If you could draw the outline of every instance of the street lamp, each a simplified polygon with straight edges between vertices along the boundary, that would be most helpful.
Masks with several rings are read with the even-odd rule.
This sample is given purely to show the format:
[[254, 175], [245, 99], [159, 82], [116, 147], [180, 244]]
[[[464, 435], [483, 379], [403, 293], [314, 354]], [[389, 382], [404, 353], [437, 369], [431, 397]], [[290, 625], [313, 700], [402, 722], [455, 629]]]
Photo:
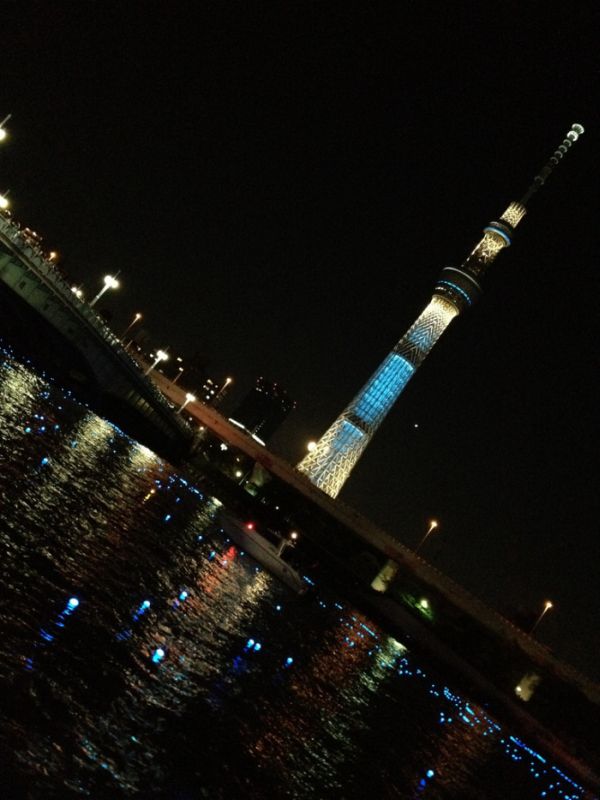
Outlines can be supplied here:
[[4, 141], [7, 137], [8, 133], [4, 126], [6, 122], [8, 122], [12, 115], [8, 114], [0, 123], [0, 142]]
[[219, 391], [216, 395], [213, 401], [213, 406], [216, 406], [217, 402], [219, 402], [224, 396], [228, 387], [233, 381], [232, 377], [227, 377], [223, 385]]
[[8, 191], [3, 194], [0, 194], [0, 210], [5, 210], [9, 207], [10, 203], [7, 197], [8, 193]]
[[119, 288], [120, 284], [116, 278], [110, 275], [106, 275], [104, 278], [104, 286], [100, 291], [93, 299], [89, 304], [90, 307], [93, 307], [103, 294], [109, 289], [115, 289]]
[[79, 300], [83, 300], [83, 290], [79, 287], [75, 285], [71, 287], [71, 291], [76, 295]]
[[184, 368], [182, 367], [178, 367], [178, 373], [171, 383], [172, 387], [180, 378], [184, 370]]
[[545, 602], [544, 607], [541, 613], [534, 624], [529, 633], [532, 634], [537, 627], [544, 616], [553, 606], [552, 602], [548, 600]]
[[196, 400], [196, 396], [190, 393], [186, 393], [185, 398], [185, 400], [176, 413], [181, 413], [183, 409], [187, 406], [188, 403], [193, 402]]
[[289, 547], [293, 547], [297, 542], [299, 534], [295, 531], [293, 531], [289, 534], [289, 538], [281, 537], [280, 543], [277, 550], [277, 554], [280, 558], [288, 546]]
[[168, 360], [169, 356], [165, 351], [158, 350], [156, 355], [156, 359], [146, 371], [144, 374], [145, 376], [149, 375], [152, 370], [157, 366], [159, 362]]
[[142, 319], [142, 314], [138, 312], [134, 315], [133, 319], [126, 328], [121, 336], [121, 340], [122, 342], [125, 337], [125, 336], [132, 327], [141, 319]]
[[432, 532], [434, 530], [438, 527], [438, 522], [435, 520], [430, 520], [430, 524], [428, 529], [416, 548], [414, 553], [418, 552], [425, 541]]
[[307, 444], [307, 450], [309, 453], [314, 451], [317, 447], [317, 443], [314, 441], [309, 441]]

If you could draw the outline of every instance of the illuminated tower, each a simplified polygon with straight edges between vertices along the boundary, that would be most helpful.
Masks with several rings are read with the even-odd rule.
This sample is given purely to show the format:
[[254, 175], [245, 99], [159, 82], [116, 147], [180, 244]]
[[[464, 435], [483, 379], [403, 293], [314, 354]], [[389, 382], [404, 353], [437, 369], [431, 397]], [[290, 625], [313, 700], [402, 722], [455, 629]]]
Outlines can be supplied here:
[[436, 283], [431, 301], [356, 396], [320, 439], [316, 446], [298, 465], [298, 469], [307, 475], [313, 483], [332, 497], [336, 497], [376, 431], [409, 381], [453, 318], [474, 303], [482, 292], [480, 279], [501, 250], [511, 244], [514, 230], [526, 213], [526, 205], [534, 193], [541, 187], [584, 129], [580, 124], [573, 124], [563, 141], [536, 177], [520, 202], [512, 202], [500, 217], [484, 228], [484, 236], [460, 267], [445, 267]]

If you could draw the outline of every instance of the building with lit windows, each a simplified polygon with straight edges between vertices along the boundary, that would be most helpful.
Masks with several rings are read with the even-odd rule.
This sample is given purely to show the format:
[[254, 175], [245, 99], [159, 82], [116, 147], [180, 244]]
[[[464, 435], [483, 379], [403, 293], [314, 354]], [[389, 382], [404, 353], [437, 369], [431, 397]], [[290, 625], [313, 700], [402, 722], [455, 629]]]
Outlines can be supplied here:
[[295, 407], [296, 403], [280, 385], [258, 377], [254, 387], [245, 397], [231, 415], [230, 420], [244, 429], [249, 433], [263, 442], [267, 441], [275, 432]]

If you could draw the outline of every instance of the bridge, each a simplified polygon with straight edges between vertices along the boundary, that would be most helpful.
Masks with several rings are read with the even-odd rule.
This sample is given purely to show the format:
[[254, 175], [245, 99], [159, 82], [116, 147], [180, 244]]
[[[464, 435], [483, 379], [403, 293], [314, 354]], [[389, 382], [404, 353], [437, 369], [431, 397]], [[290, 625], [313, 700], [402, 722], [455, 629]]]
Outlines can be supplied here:
[[79, 352], [88, 365], [101, 392], [116, 401], [144, 424], [145, 428], [151, 432], [151, 440], [155, 447], [175, 453], [185, 453], [192, 445], [194, 433], [181, 417], [174, 413], [172, 407], [150, 379], [145, 376], [140, 366], [125, 350], [118, 338], [88, 304], [79, 299], [67, 283], [56, 266], [42, 251], [34, 239], [26, 234], [12, 219], [0, 213], [0, 280], [43, 318], [68, 342]]
[[[259, 464], [271, 475], [290, 488], [307, 502], [307, 507], [319, 509], [333, 522], [339, 523], [347, 533], [379, 554], [382, 563], [389, 559], [419, 580], [422, 584], [435, 590], [450, 607], [478, 622], [483, 628], [494, 633], [500, 641], [513, 644], [531, 663], [550, 671], [577, 688], [592, 702], [600, 703], [600, 687], [572, 667], [553, 655], [546, 647], [399, 541], [356, 510], [321, 490], [302, 472], [269, 450], [246, 431], [239, 428], [215, 409], [197, 401], [186, 402], [186, 390], [158, 373], [153, 373], [157, 387], [177, 406], [185, 405], [186, 414], [220, 441]], [[390, 619], [394, 619], [394, 601], [388, 601], [382, 597], [376, 599], [372, 594], [370, 604]]]
[[[151, 379], [145, 375], [147, 365], [132, 358], [115, 335], [91, 307], [77, 297], [54, 264], [14, 221], [0, 213], [0, 281], [48, 323], [81, 354], [89, 366], [101, 391], [114, 398], [144, 420], [149, 428], [161, 436], [165, 448], [192, 464], [197, 435], [174, 409], [186, 400], [185, 389], [173, 383], [155, 371]], [[496, 635], [499, 641], [517, 648], [536, 672], [541, 669], [575, 688], [594, 703], [600, 703], [600, 687], [555, 657], [536, 641], [358, 512], [318, 488], [307, 476], [268, 450], [213, 409], [195, 401], [186, 404], [186, 414], [224, 443], [247, 456], [288, 487], [310, 508], [319, 510], [333, 523], [341, 525], [346, 534], [376, 553], [380, 562], [402, 566], [405, 573], [436, 592], [450, 613], [454, 609]], [[369, 602], [374, 610], [391, 620], [401, 619], [404, 628], [409, 621], [394, 599], [371, 595]], [[476, 683], [477, 671], [467, 673]], [[462, 669], [469, 670], [469, 665], [462, 659]], [[510, 691], [510, 686], [502, 686], [502, 692]], [[488, 682], [485, 689], [490, 691], [494, 688]]]

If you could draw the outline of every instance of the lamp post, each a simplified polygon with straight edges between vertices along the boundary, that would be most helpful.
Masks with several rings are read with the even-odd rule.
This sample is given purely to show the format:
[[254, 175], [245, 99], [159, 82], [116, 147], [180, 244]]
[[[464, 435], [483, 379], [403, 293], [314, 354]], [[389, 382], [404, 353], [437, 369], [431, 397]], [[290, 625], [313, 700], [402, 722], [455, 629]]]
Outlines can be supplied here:
[[530, 631], [530, 635], [533, 633], [546, 613], [553, 607], [553, 603], [549, 600], [545, 602], [544, 607]]
[[289, 538], [285, 537], [281, 538], [279, 546], [278, 547], [277, 554], [280, 558], [284, 552], [288, 547], [293, 546], [297, 543], [298, 538], [298, 534], [296, 531], [292, 531], [289, 535]]
[[429, 527], [425, 534], [415, 549], [415, 554], [419, 551], [425, 541], [432, 532], [434, 530], [438, 527], [438, 522], [435, 520], [431, 520]]
[[233, 381], [232, 377], [227, 377], [223, 385], [215, 397], [213, 403], [214, 408], [224, 397], [228, 387]]
[[182, 367], [178, 367], [178, 373], [171, 383], [172, 387], [180, 378], [184, 370], [184, 368]]
[[196, 400], [196, 396], [190, 393], [186, 393], [185, 398], [185, 400], [176, 413], [181, 413], [188, 403], [193, 402]]
[[100, 291], [93, 299], [88, 305], [92, 308], [101, 297], [108, 289], [117, 289], [120, 285], [118, 280], [114, 277], [110, 275], [106, 275], [104, 278], [104, 286]]
[[159, 362], [168, 360], [168, 354], [162, 350], [158, 350], [156, 356], [155, 360], [147, 370], [144, 374], [145, 376], [149, 375], [152, 370], [157, 366]]
[[122, 333], [121, 338], [122, 343], [125, 337], [128, 332], [142, 317], [141, 313], [137, 312], [134, 316], [132, 320]]
[[0, 142], [4, 141], [8, 137], [8, 132], [4, 126], [10, 119], [12, 115], [8, 114], [0, 123]]

